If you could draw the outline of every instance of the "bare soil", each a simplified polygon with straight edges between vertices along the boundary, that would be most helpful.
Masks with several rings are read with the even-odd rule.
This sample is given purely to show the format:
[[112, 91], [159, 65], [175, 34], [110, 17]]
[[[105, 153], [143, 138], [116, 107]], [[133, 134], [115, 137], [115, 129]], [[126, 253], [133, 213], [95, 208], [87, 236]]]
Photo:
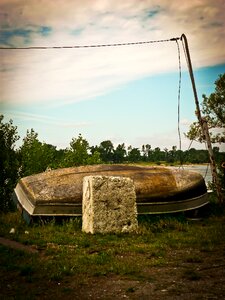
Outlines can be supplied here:
[[[206, 251], [194, 250], [182, 250], [170, 251], [166, 256], [166, 262], [161, 266], [147, 267], [141, 271], [139, 279], [125, 276], [111, 275], [83, 278], [72, 275], [64, 277], [62, 281], [52, 281], [46, 280], [45, 276], [40, 276], [34, 280], [28, 276], [22, 276], [21, 272], [14, 270], [10, 271], [3, 268], [0, 269], [0, 289], [1, 299], [110, 299], [155, 299], [153, 300], [162, 299], [225, 299], [225, 245], [221, 244], [215, 249]], [[45, 253], [41, 251], [37, 254], [32, 251], [38, 252], [34, 248], [10, 241], [2, 238], [0, 241], [4, 246], [28, 252], [34, 255], [40, 255], [42, 261], [45, 261]], [[145, 252], [143, 255], [148, 256]]]

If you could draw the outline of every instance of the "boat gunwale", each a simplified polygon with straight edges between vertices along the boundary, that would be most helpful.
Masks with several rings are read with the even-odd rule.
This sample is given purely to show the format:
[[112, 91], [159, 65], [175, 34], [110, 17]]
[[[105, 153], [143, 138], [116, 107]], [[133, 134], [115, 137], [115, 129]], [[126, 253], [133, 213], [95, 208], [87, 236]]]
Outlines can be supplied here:
[[[208, 196], [208, 192], [207, 192], [199, 196], [183, 200], [172, 201], [168, 202], [153, 202], [137, 203], [137, 214], [140, 215], [162, 214], [193, 210], [193, 209], [197, 209], [209, 203]], [[53, 216], [51, 217], [58, 216], [74, 216], [74, 217], [78, 216], [82, 216], [82, 203], [69, 203], [47, 204], [37, 205], [34, 209], [32, 213], [28, 207], [23, 203], [19, 202], [17, 195], [14, 195], [14, 200], [21, 206], [22, 210], [25, 210], [31, 217], [40, 216]], [[43, 212], [49, 209], [53, 209], [51, 208], [55, 208], [55, 213], [51, 212], [47, 213]], [[75, 212], [71, 212], [67, 211], [67, 207], [70, 211], [72, 208]], [[62, 210], [65, 210], [65, 213], [62, 213]], [[144, 207], [145, 211], [142, 210]]]

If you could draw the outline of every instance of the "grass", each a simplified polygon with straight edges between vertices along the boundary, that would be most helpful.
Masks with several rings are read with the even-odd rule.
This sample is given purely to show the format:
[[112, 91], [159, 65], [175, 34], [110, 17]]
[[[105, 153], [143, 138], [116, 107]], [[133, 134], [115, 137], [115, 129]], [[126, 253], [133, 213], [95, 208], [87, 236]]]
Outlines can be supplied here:
[[[201, 254], [212, 251], [225, 242], [224, 230], [225, 226], [225, 217], [223, 213], [215, 214], [215, 207], [210, 211], [210, 206], [208, 215], [200, 221], [189, 221], [183, 213], [172, 216], [145, 216], [139, 217], [139, 231], [134, 234], [86, 234], [81, 231], [81, 217], [58, 222], [54, 219], [46, 223], [41, 222], [28, 226], [23, 220], [18, 212], [9, 213], [0, 215], [0, 236], [17, 241], [26, 245], [34, 245], [39, 250], [39, 254], [29, 254], [25, 252], [0, 246], [0, 262], [3, 272], [11, 273], [29, 283], [40, 280], [45, 280], [49, 282], [59, 282], [72, 276], [76, 276], [76, 280], [81, 284], [85, 282], [85, 278], [114, 275], [124, 276], [137, 280], [146, 280], [145, 270], [150, 268], [167, 266], [181, 249], [185, 254], [176, 261], [177, 265], [181, 263], [188, 264], [200, 264], [204, 261]], [[200, 280], [201, 276], [191, 267], [182, 273], [182, 277], [191, 280]], [[128, 290], [129, 294], [135, 292], [132, 285]], [[15, 228], [15, 234], [10, 233], [11, 228]], [[64, 293], [70, 293], [69, 286]]]

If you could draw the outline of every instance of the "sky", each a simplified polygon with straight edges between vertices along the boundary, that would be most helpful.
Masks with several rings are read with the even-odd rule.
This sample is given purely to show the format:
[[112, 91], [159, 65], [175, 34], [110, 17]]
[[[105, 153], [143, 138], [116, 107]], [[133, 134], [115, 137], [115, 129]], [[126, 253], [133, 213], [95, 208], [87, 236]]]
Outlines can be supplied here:
[[[4, 115], [5, 122], [12, 118], [13, 124], [17, 126], [21, 144], [27, 130], [34, 129], [38, 134], [39, 140], [62, 148], [68, 147], [71, 140], [81, 134], [91, 146], [98, 145], [105, 140], [111, 140], [115, 147], [120, 143], [140, 148], [144, 144], [150, 144], [153, 148], [158, 147], [171, 149], [173, 145], [179, 147], [178, 126], [178, 100], [179, 70], [178, 49], [175, 41], [115, 47], [67, 49], [24, 50], [0, 49], [0, 113]], [[116, 0], [112, 1], [102, 0], [0, 0], [0, 48], [51, 46], [72, 46], [166, 40], [180, 36], [184, 33], [187, 37], [191, 55], [197, 90], [200, 103], [203, 94], [210, 95], [215, 89], [214, 83], [219, 74], [225, 73], [225, 0], [187, 0], [182, 1], [150, 0]], [[181, 79], [180, 112], [181, 150], [189, 148], [190, 142], [184, 135], [192, 122], [197, 120], [195, 114], [195, 103], [182, 45], [179, 40], [182, 75]], [[195, 148], [205, 148], [204, 144], [192, 143]]]

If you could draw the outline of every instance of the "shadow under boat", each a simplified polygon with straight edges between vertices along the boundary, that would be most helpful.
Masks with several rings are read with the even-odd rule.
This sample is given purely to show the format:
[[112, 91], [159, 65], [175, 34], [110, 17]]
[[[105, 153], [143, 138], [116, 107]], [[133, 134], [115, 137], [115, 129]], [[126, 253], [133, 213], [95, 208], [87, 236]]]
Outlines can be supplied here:
[[20, 179], [13, 193], [13, 199], [17, 206], [22, 212], [25, 219], [29, 221], [29, 218], [37, 216], [41, 217], [44, 216], [82, 216], [82, 199], [83, 179], [85, 176], [96, 175], [115, 176], [130, 177], [134, 181], [138, 214], [156, 214], [171, 213], [192, 210], [200, 208], [208, 203], [206, 184], [201, 174], [191, 171], [158, 166], [148, 167], [125, 165], [94, 165], [90, 166], [85, 166], [68, 168], [53, 170], [38, 174], [26, 177]]

